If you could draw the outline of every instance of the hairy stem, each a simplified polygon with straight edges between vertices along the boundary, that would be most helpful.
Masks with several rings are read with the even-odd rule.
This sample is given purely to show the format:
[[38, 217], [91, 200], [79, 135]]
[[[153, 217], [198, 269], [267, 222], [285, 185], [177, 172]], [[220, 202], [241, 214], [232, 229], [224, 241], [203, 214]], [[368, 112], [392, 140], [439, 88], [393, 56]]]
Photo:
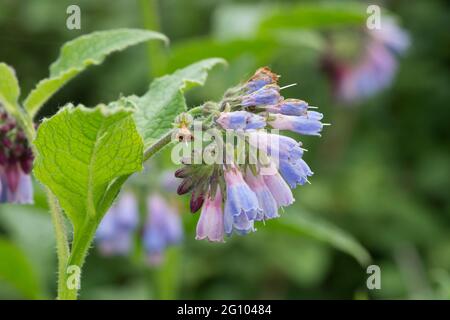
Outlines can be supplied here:
[[78, 292], [81, 287], [81, 279], [82, 269], [89, 249], [95, 235], [98, 224], [99, 223], [95, 220], [88, 218], [80, 230], [75, 230], [74, 234], [75, 236], [72, 245], [72, 250], [66, 264], [64, 264], [63, 286], [61, 288], [62, 290], [58, 299], [65, 300], [76, 300], [78, 296]]
[[153, 144], [145, 151], [144, 156], [144, 162], [146, 161], [162, 149], [171, 142], [171, 138], [173, 133], [173, 131], [171, 130], [161, 137], [158, 141]]
[[[70, 253], [66, 227], [65, 226], [62, 212], [57, 200], [49, 188], [45, 188], [48, 203], [55, 232], [56, 245], [58, 265], [58, 278], [57, 283], [58, 289], [58, 298], [59, 298], [65, 287], [66, 264], [68, 260]], [[20, 127], [23, 129], [28, 141], [34, 155], [36, 155], [37, 151], [33, 143], [36, 135], [36, 130], [35, 130], [32, 118], [24, 109], [19, 106], [15, 106], [13, 107], [7, 108], [11, 114], [17, 121]]]
[[56, 198], [50, 190], [46, 188], [46, 193], [53, 224], [55, 232], [56, 244], [58, 263], [58, 299], [60, 299], [60, 296], [64, 289], [65, 283], [66, 264], [68, 260], [70, 253], [67, 235], [66, 227], [64, 221], [63, 215], [60, 208]]
[[[105, 197], [104, 202], [99, 212], [95, 212], [85, 215], [88, 217], [100, 217], [97, 219], [87, 218], [82, 227], [74, 231], [74, 238], [70, 255], [65, 259], [65, 263], [60, 264], [59, 268], [61, 275], [58, 287], [59, 292], [58, 299], [65, 300], [76, 300], [78, 296], [78, 292], [80, 288], [82, 269], [91, 244], [94, 238], [97, 227], [102, 217], [111, 205], [114, 199], [117, 195], [122, 185], [130, 175], [125, 175], [117, 179], [110, 187]], [[168, 132], [145, 151], [144, 161], [146, 161], [171, 142], [172, 131]]]

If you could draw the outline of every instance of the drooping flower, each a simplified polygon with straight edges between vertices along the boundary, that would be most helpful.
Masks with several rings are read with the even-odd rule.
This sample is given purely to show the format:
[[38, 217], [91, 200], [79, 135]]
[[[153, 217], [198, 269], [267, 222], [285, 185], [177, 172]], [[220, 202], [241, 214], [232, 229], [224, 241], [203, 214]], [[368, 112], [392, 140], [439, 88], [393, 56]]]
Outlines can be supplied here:
[[241, 106], [244, 107], [259, 106], [274, 105], [278, 103], [281, 99], [280, 94], [280, 89], [277, 85], [273, 84], [269, 84], [261, 88], [260, 89], [242, 97], [241, 102]]
[[272, 193], [266, 184], [262, 175], [253, 174], [250, 169], [247, 169], [245, 180], [252, 191], [255, 193], [258, 200], [260, 210], [258, 210], [256, 220], [259, 221], [279, 217], [278, 212], [278, 205]]
[[391, 84], [396, 72], [398, 65], [397, 56], [404, 53], [409, 46], [410, 41], [408, 34], [397, 25], [392, 19], [384, 18], [381, 22], [381, 28], [366, 31], [366, 43], [359, 59], [354, 62], [346, 62], [342, 59], [338, 58], [336, 53], [332, 50], [328, 51], [323, 59], [323, 68], [329, 77], [333, 87], [333, 91], [337, 100], [347, 103], [352, 103], [371, 96], [386, 88]]
[[249, 143], [255, 147], [259, 148], [267, 153], [275, 163], [283, 177], [291, 188], [295, 188], [298, 185], [303, 185], [308, 181], [308, 177], [313, 174], [306, 162], [302, 159], [304, 151], [301, 147], [301, 144], [289, 137], [261, 132], [252, 132], [250, 135]]
[[308, 111], [306, 115], [298, 116], [291, 116], [280, 114], [274, 114], [269, 118], [267, 122], [273, 127], [277, 129], [284, 130], [289, 130], [300, 134], [307, 135], [313, 135], [320, 136], [320, 133], [323, 127], [323, 125], [320, 120], [323, 118], [322, 114], [312, 111]]
[[206, 197], [197, 226], [196, 231], [196, 239], [201, 240], [206, 239], [212, 242], [224, 242], [224, 218], [222, 206], [222, 197], [221, 193], [220, 188], [217, 188], [214, 195], [211, 191]]
[[264, 175], [263, 178], [266, 185], [269, 190], [277, 203], [278, 207], [286, 207], [292, 204], [295, 200], [293, 196], [292, 192], [285, 180], [281, 177], [278, 172], [271, 175]]
[[303, 159], [299, 159], [295, 162], [291, 162], [281, 159], [279, 165], [279, 169], [282, 175], [291, 188], [295, 188], [298, 185], [303, 185], [308, 182], [308, 177], [313, 176], [313, 173], [307, 164]]
[[111, 207], [102, 220], [96, 233], [96, 241], [102, 254], [110, 256], [111, 255], [124, 255], [128, 254], [132, 246], [133, 238], [133, 234], [138, 225], [139, 214], [137, 201], [134, 195], [130, 192], [126, 192], [120, 196], [117, 202]]
[[[201, 141], [200, 146], [216, 151], [225, 162], [211, 163], [203, 159], [198, 163], [193, 163], [191, 157], [204, 151], [193, 150], [182, 168], [176, 171], [175, 176], [182, 179], [177, 191], [179, 195], [191, 193], [190, 209], [194, 213], [202, 208], [197, 227], [197, 239], [207, 239], [211, 241], [223, 241], [224, 234], [229, 236], [235, 233], [243, 235], [255, 231], [255, 222], [279, 217], [279, 209], [290, 205], [295, 201], [291, 189], [304, 184], [313, 173], [303, 158], [304, 150], [301, 143], [292, 138], [275, 133], [268, 133], [263, 129], [270, 128], [288, 130], [307, 135], [320, 135], [323, 125], [321, 121], [323, 117], [321, 113], [309, 110], [311, 108], [305, 101], [294, 99], [285, 99], [281, 96], [278, 84], [279, 76], [273, 73], [267, 68], [260, 68], [249, 81], [236, 87], [229, 89], [220, 103], [208, 102], [203, 107], [201, 131], [213, 129], [219, 132], [211, 142]], [[223, 140], [231, 132], [236, 136], [231, 136], [232, 142]]]
[[296, 99], [286, 99], [284, 100], [283, 100], [279, 103], [273, 106], [270, 106], [266, 107], [266, 110], [272, 113], [279, 113], [284, 115], [295, 116], [305, 116], [307, 113], [308, 109], [308, 105], [305, 101]]
[[225, 214], [225, 232], [230, 235], [234, 229], [239, 233], [244, 234], [254, 230], [253, 222], [257, 217], [261, 209], [255, 193], [250, 188], [244, 180], [241, 171], [234, 166], [224, 171], [224, 176], [226, 187]]
[[10, 118], [0, 104], [0, 196], [0, 203], [10, 203], [29, 204], [33, 203], [33, 191], [31, 175], [30, 174], [32, 169], [33, 155], [22, 129], [18, 127], [14, 119]]
[[274, 158], [275, 162], [279, 159], [288, 159], [292, 161], [299, 159], [303, 157], [304, 149], [302, 149], [302, 144], [290, 137], [276, 134], [268, 133], [265, 131], [256, 131], [248, 133], [248, 140], [250, 145], [256, 148], [260, 149], [265, 152], [270, 156]]
[[148, 215], [144, 229], [143, 240], [145, 250], [148, 258], [148, 262], [153, 265], [162, 263], [164, 250], [169, 246], [180, 243], [183, 237], [183, 231], [180, 217], [176, 208], [168, 204], [166, 200], [159, 194], [152, 194], [148, 199], [147, 203]]

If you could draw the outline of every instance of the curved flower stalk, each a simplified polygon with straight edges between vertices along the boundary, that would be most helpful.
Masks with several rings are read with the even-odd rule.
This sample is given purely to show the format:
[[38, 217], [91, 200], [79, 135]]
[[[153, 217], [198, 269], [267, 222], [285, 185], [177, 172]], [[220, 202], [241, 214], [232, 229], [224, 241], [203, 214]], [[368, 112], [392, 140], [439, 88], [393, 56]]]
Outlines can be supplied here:
[[[294, 201], [291, 189], [306, 183], [313, 172], [302, 158], [304, 151], [300, 142], [281, 134], [277, 130], [287, 130], [304, 135], [319, 136], [324, 125], [321, 121], [324, 115], [316, 111], [311, 111], [311, 107], [304, 101], [295, 99], [284, 99], [278, 84], [279, 76], [266, 67], [258, 70], [252, 78], [243, 84], [228, 90], [220, 103], [208, 102], [201, 108], [203, 113], [201, 125], [184, 121], [178, 121], [178, 131], [194, 130], [191, 134], [194, 148], [192, 153], [183, 158], [184, 167], [176, 171], [175, 176], [183, 179], [177, 190], [179, 195], [191, 193], [190, 210], [194, 213], [202, 209], [198, 223], [196, 239], [223, 242], [225, 234], [230, 236], [234, 233], [243, 235], [255, 231], [255, 222], [279, 217], [279, 208], [291, 205]], [[208, 144], [200, 135], [205, 132], [213, 137]], [[237, 145], [226, 140], [230, 135], [237, 139]], [[215, 161], [211, 162], [205, 157], [205, 153], [211, 156]], [[198, 154], [204, 154], [200, 161], [196, 161]], [[272, 133], [268, 133], [266, 129], [277, 129]], [[203, 150], [195, 149], [196, 142]]]
[[0, 203], [10, 203], [29, 204], [33, 203], [33, 191], [31, 175], [30, 174], [32, 169], [33, 155], [31, 148], [29, 147], [27, 139], [22, 129], [18, 127], [16, 121], [5, 112], [0, 105], [0, 196]]
[[332, 84], [334, 94], [337, 100], [347, 103], [352, 103], [371, 96], [386, 88], [391, 84], [396, 72], [398, 65], [397, 56], [403, 54], [410, 44], [410, 40], [408, 34], [397, 25], [394, 20], [386, 18], [382, 20], [381, 29], [368, 30], [365, 41], [364, 48], [359, 59], [354, 63], [348, 63], [339, 59], [333, 50], [327, 52], [323, 60], [323, 66]]
[[[155, 31], [135, 29], [117, 29], [96, 32], [74, 39], [64, 45], [58, 58], [51, 66], [49, 76], [39, 82], [23, 101], [20, 100], [21, 93], [19, 82], [13, 69], [5, 63], [0, 63], [0, 123], [2, 143], [0, 147], [0, 202], [30, 202], [32, 198], [31, 181], [29, 177], [32, 161], [34, 175], [44, 185], [55, 229], [58, 260], [58, 299], [77, 299], [80, 283], [80, 274], [93, 239], [104, 215], [113, 204], [123, 185], [132, 174], [142, 170], [143, 164], [169, 143], [174, 115], [187, 108], [183, 93], [193, 86], [204, 85], [209, 70], [216, 65], [226, 63], [222, 58], [205, 59], [165, 76], [154, 80], [145, 95], [122, 98], [107, 105], [101, 104], [93, 108], [68, 104], [51, 117], [44, 119], [36, 132], [32, 121], [42, 107], [59, 89], [89, 66], [101, 64], [109, 54], [146, 41], [154, 40], [168, 42], [167, 37]], [[105, 221], [98, 235], [99, 241], [106, 241], [111, 230], [120, 230], [119, 234], [128, 234], [133, 224], [123, 224], [120, 212], [135, 211], [127, 206], [121, 210], [120, 200], [117, 205], [119, 213], [108, 212], [114, 222]], [[103, 245], [105, 252], [124, 252], [129, 246], [111, 239]], [[69, 240], [64, 217], [64, 213], [72, 225], [73, 237]], [[21, 130], [12, 125], [3, 110], [15, 119]], [[26, 135], [27, 144], [21, 134]]]

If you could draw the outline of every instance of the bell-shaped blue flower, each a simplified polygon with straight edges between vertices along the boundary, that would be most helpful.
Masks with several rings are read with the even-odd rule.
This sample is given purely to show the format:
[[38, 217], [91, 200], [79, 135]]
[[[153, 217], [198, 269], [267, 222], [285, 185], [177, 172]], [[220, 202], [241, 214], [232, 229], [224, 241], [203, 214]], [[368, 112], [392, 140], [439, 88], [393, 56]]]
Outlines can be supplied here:
[[320, 120], [323, 118], [322, 114], [315, 112], [308, 112], [306, 116], [290, 116], [279, 114], [271, 114], [268, 123], [273, 127], [277, 129], [284, 130], [289, 130], [300, 134], [309, 135], [313, 135], [320, 136], [320, 132], [322, 131], [323, 125]]
[[245, 233], [253, 231], [253, 220], [255, 220], [260, 210], [261, 211], [257, 197], [244, 180], [242, 174], [239, 169], [234, 166], [225, 170], [224, 175], [226, 186], [227, 195], [225, 203], [225, 232], [230, 235], [234, 229], [240, 233]]

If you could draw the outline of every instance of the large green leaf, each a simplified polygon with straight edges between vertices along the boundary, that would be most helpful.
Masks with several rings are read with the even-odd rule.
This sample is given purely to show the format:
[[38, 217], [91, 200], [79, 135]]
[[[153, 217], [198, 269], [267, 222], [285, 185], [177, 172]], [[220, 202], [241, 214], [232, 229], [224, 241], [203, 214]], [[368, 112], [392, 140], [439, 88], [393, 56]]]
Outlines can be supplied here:
[[31, 299], [37, 299], [41, 297], [40, 284], [31, 264], [22, 251], [16, 245], [4, 238], [0, 238], [0, 281], [6, 282], [9, 285], [15, 289], [26, 298]]
[[17, 113], [18, 103], [18, 99], [20, 94], [20, 90], [18, 82], [13, 69], [4, 63], [0, 63], [0, 104], [4, 106], [9, 113], [13, 115]]
[[82, 106], [74, 107], [70, 105], [65, 107], [50, 119], [46, 120], [40, 125], [35, 142], [38, 154], [35, 161], [34, 170], [36, 177], [56, 195], [60, 204], [72, 222], [76, 231], [87, 219], [98, 222], [108, 207], [103, 205], [104, 198], [108, 194], [108, 189], [115, 180], [133, 173], [142, 169], [143, 153], [143, 146], [142, 139], [136, 129], [131, 110], [122, 108], [110, 109], [102, 105], [90, 110]]
[[145, 148], [149, 147], [170, 130], [176, 116], [187, 109], [186, 102], [184, 96], [184, 91], [194, 86], [202, 86], [206, 81], [209, 70], [216, 65], [225, 63], [224, 59], [212, 58], [195, 63], [172, 74], [164, 76], [153, 81], [148, 92], [144, 96], [131, 98], [136, 106], [135, 119], [137, 127], [143, 138]]
[[336, 248], [353, 256], [360, 264], [364, 266], [368, 265], [371, 259], [369, 254], [365, 248], [352, 236], [343, 230], [317, 217], [315, 217], [305, 212], [294, 214], [287, 214], [273, 222], [275, 228], [280, 228], [283, 232], [288, 231], [296, 234], [305, 235], [320, 241], [325, 242]]
[[71, 79], [91, 65], [97, 65], [102, 63], [107, 55], [124, 49], [130, 46], [138, 44], [145, 41], [154, 40], [161, 40], [167, 42], [168, 40], [165, 36], [159, 33], [145, 30], [133, 29], [116, 29], [118, 30], [103, 31], [97, 32], [79, 37], [65, 44], [62, 48], [59, 58], [50, 66], [50, 76], [37, 84], [36, 88], [32, 91], [24, 101], [24, 105], [28, 112], [33, 116], [37, 113], [42, 105], [56, 92]]

